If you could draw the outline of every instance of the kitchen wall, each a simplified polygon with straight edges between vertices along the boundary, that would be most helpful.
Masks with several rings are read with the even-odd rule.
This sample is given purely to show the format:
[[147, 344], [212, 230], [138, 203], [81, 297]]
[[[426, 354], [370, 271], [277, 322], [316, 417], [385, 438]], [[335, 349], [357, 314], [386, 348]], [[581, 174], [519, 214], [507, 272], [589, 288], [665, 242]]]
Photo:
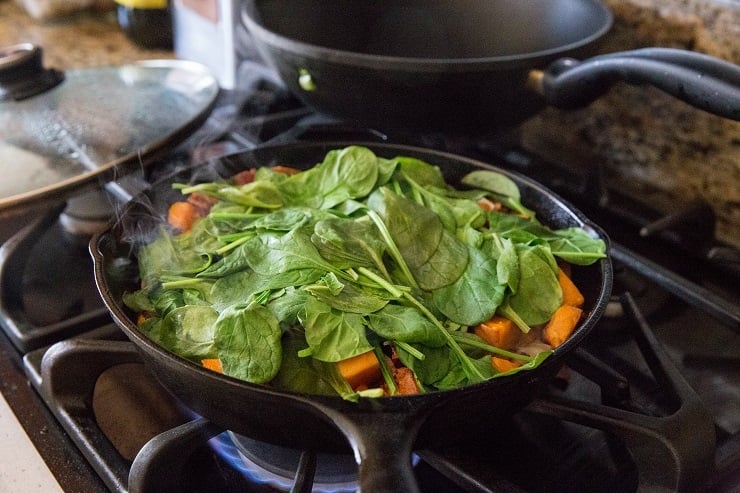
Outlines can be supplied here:
[[[637, 200], [656, 206], [661, 211], [672, 211], [695, 198], [703, 198], [712, 205], [718, 219], [717, 234], [720, 239], [740, 247], [740, 123], [713, 116], [691, 107], [649, 87], [632, 87], [619, 83], [604, 97], [585, 109], [570, 112], [549, 109], [524, 124], [524, 139], [527, 147], [556, 156], [568, 156], [562, 160], [578, 167], [602, 163], [608, 180]], [[665, 46], [693, 50], [713, 55], [740, 65], [740, 0], [605, 0], [615, 15], [615, 24], [599, 51], [608, 52], [651, 46]]]

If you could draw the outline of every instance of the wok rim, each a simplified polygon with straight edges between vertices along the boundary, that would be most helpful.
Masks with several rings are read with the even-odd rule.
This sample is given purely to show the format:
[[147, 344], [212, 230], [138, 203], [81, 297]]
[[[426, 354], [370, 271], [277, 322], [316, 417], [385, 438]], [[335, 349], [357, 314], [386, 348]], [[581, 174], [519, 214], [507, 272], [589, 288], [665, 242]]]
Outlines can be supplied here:
[[[613, 282], [613, 269], [609, 250], [610, 240], [605, 231], [567, 201], [538, 182], [515, 171], [506, 170], [489, 163], [457, 154], [409, 145], [355, 141], [336, 141], [332, 142], [296, 142], [265, 145], [220, 157], [217, 161], [242, 154], [252, 154], [262, 151], [277, 151], [290, 148], [322, 148], [326, 150], [351, 145], [366, 146], [375, 152], [375, 149], [393, 150], [399, 153], [407, 152], [427, 155], [465, 163], [479, 169], [488, 169], [500, 172], [534, 189], [538, 195], [545, 195], [558, 205], [561, 211], [565, 212], [588, 230], [606, 243], [606, 256], [588, 267], [600, 270], [600, 284], [598, 294], [588, 313], [570, 337], [536, 368], [451, 389], [432, 391], [420, 394], [376, 397], [360, 397], [359, 402], [350, 402], [337, 395], [320, 395], [273, 388], [268, 385], [252, 383], [209, 370], [159, 345], [140, 330], [128, 314], [121, 300], [114, 299], [108, 285], [106, 272], [107, 264], [101, 246], [112, 237], [115, 227], [138, 204], [137, 200], [155, 190], [160, 189], [175, 176], [190, 171], [193, 167], [178, 170], [160, 180], [125, 204], [107, 228], [95, 234], [89, 242], [89, 251], [93, 261], [95, 283], [101, 297], [116, 324], [135, 345], [137, 349], [165, 359], [185, 372], [194, 372], [197, 376], [217, 381], [221, 384], [269, 397], [275, 397], [309, 405], [313, 407], [326, 406], [336, 409], [362, 411], [370, 403], [380, 403], [384, 411], [407, 411], [459, 396], [478, 392], [506, 384], [496, 382], [507, 382], [512, 385], [515, 380], [534, 380], [546, 373], [547, 368], [558, 368], [563, 358], [586, 338], [601, 318], [610, 299]], [[377, 411], [377, 405], [370, 404], [372, 408]], [[150, 364], [148, 356], [144, 362]]]
[[258, 39], [259, 43], [275, 47], [283, 52], [331, 63], [385, 70], [416, 71], [448, 71], [454, 68], [464, 71], [485, 70], [495, 67], [511, 67], [523, 65], [532, 68], [542, 61], [551, 60], [586, 47], [604, 36], [614, 25], [614, 14], [601, 0], [579, 0], [600, 12], [603, 16], [602, 23], [589, 35], [572, 42], [545, 49], [515, 54], [483, 57], [437, 58], [410, 57], [369, 54], [332, 48], [306, 42], [280, 34], [267, 28], [249, 13], [250, 6], [254, 6], [257, 0], [249, 0], [242, 5], [241, 16], [242, 22], [252, 36]]

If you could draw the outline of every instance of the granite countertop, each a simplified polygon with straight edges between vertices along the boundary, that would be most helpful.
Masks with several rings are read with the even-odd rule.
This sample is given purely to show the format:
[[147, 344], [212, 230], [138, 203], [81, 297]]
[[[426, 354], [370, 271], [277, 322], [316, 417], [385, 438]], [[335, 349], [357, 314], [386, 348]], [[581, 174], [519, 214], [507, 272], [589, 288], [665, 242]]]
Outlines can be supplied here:
[[38, 20], [32, 17], [14, 0], [0, 0], [0, 47], [29, 42], [42, 47], [45, 66], [63, 70], [122, 64], [144, 59], [173, 58], [174, 54], [170, 51], [152, 50], [140, 48], [129, 40], [118, 24], [113, 10], [95, 11], [82, 11], [78, 13], [50, 20]]
[[0, 491], [4, 491], [51, 493], [62, 493], [61, 487], [39, 455], [10, 408], [4, 397], [0, 394], [0, 438], [5, 444], [14, 444], [0, 448]]
[[[740, 249], [740, 123], [714, 116], [689, 106], [651, 87], [639, 87], [617, 84], [604, 96], [585, 109], [574, 111], [562, 111], [549, 108], [526, 123], [523, 128], [525, 146], [575, 167], [601, 166], [606, 181], [632, 198], [664, 213], [674, 212], [701, 198], [711, 205], [716, 217], [716, 237]], [[614, 27], [604, 38], [599, 49], [604, 53], [654, 46], [670, 47], [701, 52], [740, 65], [740, 3], [736, 0], [604, 0], [616, 17]]]

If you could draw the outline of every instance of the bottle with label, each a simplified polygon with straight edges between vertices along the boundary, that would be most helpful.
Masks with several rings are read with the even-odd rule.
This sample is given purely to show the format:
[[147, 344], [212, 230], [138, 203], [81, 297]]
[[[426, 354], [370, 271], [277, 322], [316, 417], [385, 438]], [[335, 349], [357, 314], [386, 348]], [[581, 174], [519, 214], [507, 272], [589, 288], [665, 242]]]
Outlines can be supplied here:
[[130, 39], [140, 46], [149, 49], [172, 49], [172, 17], [168, 0], [115, 0], [117, 7], [117, 16], [119, 24]]

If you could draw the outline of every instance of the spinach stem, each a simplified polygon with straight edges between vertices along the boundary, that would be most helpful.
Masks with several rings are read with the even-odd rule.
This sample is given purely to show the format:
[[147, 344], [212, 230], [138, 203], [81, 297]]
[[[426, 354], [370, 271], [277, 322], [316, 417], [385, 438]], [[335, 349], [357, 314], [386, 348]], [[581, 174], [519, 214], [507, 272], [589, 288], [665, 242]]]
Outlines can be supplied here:
[[375, 281], [382, 287], [387, 290], [394, 296], [398, 298], [403, 297], [419, 309], [425, 317], [433, 323], [444, 335], [450, 348], [456, 353], [462, 364], [469, 378], [474, 381], [483, 381], [485, 378], [475, 366], [471, 362], [463, 350], [462, 350], [446, 328], [442, 324], [426, 307], [407, 291], [402, 291], [376, 274], [364, 267], [359, 267], [358, 271]]
[[390, 395], [395, 395], [397, 392], [397, 386], [394, 378], [390, 369], [385, 355], [382, 350], [381, 346], [374, 346], [373, 349], [375, 355], [378, 360], [382, 376], [387, 387]]
[[226, 245], [215, 250], [216, 254], [222, 255], [227, 252], [234, 249], [242, 244], [246, 243], [250, 239], [255, 236], [252, 234], [245, 235], [231, 242]]
[[188, 288], [205, 282], [203, 279], [198, 278], [185, 278], [181, 279], [162, 282], [162, 288], [165, 289]]
[[403, 291], [398, 287], [387, 281], [383, 278], [365, 267], [359, 267], [357, 270], [362, 274], [375, 282], [390, 293], [396, 298], [400, 298], [403, 294]]
[[425, 360], [425, 355], [421, 352], [409, 344], [405, 342], [399, 341], [394, 341], [394, 343], [412, 356], [418, 360]]
[[471, 381], [476, 382], [485, 380], [485, 378], [470, 360], [466, 353], [460, 347], [450, 333], [434, 315], [427, 308], [408, 292], [403, 293], [404, 298], [416, 306], [443, 334], [447, 341], [448, 345], [458, 357], [466, 374]]
[[212, 219], [217, 220], [246, 219], [256, 219], [264, 216], [264, 213], [242, 212], [211, 212], [209, 215]]
[[409, 268], [402, 256], [385, 225], [380, 217], [375, 211], [368, 209], [367, 214], [373, 221], [378, 228], [384, 240], [388, 246], [389, 252], [390, 254], [396, 262], [411, 286], [414, 288], [418, 288], [418, 284], [411, 273]]
[[514, 359], [525, 362], [530, 362], [533, 358], [530, 356], [518, 353], [514, 353], [488, 344], [478, 339], [460, 334], [452, 335], [459, 343], [478, 348], [507, 358]]
[[509, 319], [513, 321], [516, 326], [525, 334], [529, 332], [531, 328], [508, 303], [504, 303], [497, 308], [497, 312]]

